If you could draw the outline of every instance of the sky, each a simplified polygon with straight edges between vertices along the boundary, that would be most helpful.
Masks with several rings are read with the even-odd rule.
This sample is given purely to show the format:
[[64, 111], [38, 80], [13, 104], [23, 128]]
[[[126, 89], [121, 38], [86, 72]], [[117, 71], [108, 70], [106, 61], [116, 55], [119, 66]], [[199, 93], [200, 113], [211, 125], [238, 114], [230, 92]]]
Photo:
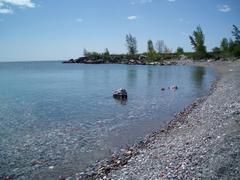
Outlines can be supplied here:
[[52, 60], [64, 60], [81, 56], [84, 48], [90, 51], [104, 52], [105, 47], [109, 49], [110, 53], [126, 53], [125, 36], [130, 33], [137, 38], [138, 48], [139, 53], [145, 52], [147, 48], [147, 42], [150, 38], [155, 44], [157, 40], [163, 40], [167, 47], [175, 51], [178, 46], [183, 47], [185, 51], [193, 51], [189, 39], [189, 37], [198, 25], [200, 25], [205, 35], [207, 49], [210, 50], [215, 46], [219, 46], [220, 42], [223, 37], [231, 38], [232, 25], [234, 24], [240, 27], [240, 0], [0, 0], [0, 61], [19, 61]]

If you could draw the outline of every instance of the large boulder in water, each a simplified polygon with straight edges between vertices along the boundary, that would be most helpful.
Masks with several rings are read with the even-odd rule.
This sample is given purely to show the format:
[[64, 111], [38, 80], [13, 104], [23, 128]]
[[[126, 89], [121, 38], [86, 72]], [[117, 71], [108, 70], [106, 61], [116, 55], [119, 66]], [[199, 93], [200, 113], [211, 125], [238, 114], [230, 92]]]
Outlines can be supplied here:
[[117, 90], [113, 93], [113, 98], [122, 100], [126, 100], [128, 96], [127, 93], [127, 91], [125, 89], [121, 88]]

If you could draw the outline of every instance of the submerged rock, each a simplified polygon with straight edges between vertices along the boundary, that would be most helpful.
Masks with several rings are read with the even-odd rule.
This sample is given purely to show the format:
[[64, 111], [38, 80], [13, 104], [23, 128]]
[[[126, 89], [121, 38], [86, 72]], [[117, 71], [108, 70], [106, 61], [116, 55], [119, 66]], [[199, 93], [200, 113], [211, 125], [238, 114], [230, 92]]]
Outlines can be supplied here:
[[173, 86], [168, 87], [168, 89], [173, 90], [177, 90], [179, 88], [175, 85], [171, 85]]
[[126, 100], [128, 96], [127, 93], [127, 91], [125, 89], [121, 88], [117, 90], [113, 93], [113, 98], [122, 100]]

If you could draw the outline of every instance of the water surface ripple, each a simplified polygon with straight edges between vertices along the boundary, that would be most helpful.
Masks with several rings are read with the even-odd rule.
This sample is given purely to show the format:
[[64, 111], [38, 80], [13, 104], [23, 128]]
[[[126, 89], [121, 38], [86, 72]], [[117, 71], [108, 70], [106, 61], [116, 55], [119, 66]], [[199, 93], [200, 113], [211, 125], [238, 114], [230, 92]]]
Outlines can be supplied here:
[[[131, 144], [163, 126], [172, 117], [195, 99], [206, 93], [214, 79], [214, 74], [210, 69], [201, 67], [173, 66], [105, 65], [63, 64], [58, 62], [23, 62], [19, 63], [0, 63], [0, 166], [0, 179], [10, 174], [17, 179], [57, 179], [58, 175], [70, 176], [84, 169], [90, 164], [111, 154], [126, 146]], [[112, 99], [112, 93], [120, 87], [127, 88], [129, 98], [127, 102], [120, 102]], [[174, 92], [166, 89], [173, 84], [178, 85], [178, 90]], [[166, 88], [165, 92], [160, 90]]]

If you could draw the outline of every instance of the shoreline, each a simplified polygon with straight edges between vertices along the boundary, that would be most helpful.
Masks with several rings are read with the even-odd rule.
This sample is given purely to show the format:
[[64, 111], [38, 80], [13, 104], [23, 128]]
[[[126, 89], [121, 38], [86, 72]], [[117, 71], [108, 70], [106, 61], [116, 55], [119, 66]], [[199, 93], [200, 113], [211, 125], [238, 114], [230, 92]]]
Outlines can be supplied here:
[[85, 172], [77, 173], [77, 179], [79, 180], [90, 179], [106, 179], [108, 175], [111, 171], [116, 170], [123, 167], [125, 165], [126, 165], [131, 158], [137, 155], [139, 155], [139, 150], [146, 148], [149, 144], [153, 143], [157, 135], [158, 136], [165, 135], [172, 129], [183, 123], [187, 116], [187, 115], [191, 113], [194, 108], [195, 108], [205, 101], [214, 91], [216, 87], [216, 86], [218, 79], [211, 85], [210, 89], [206, 95], [196, 99], [195, 101], [186, 107], [176, 115], [165, 126], [159, 130], [145, 136], [145, 138], [139, 142], [134, 144], [133, 146], [128, 148], [124, 150], [124, 152], [113, 156], [107, 159], [101, 161], [88, 168]]
[[[182, 121], [176, 120], [174, 124], [167, 129], [166, 133], [155, 134], [152, 140], [148, 144], [145, 149], [140, 149], [138, 155], [129, 160], [127, 164], [117, 170], [114, 170], [105, 178], [110, 179], [238, 179], [240, 176], [240, 126], [240, 94], [239, 90], [240, 82], [240, 60], [234, 62], [214, 63], [210, 65], [213, 68], [219, 73], [219, 80], [214, 84], [209, 92], [208, 96], [199, 99], [200, 103], [193, 105], [185, 116], [181, 115]], [[201, 64], [209, 66], [208, 62]]]
[[173, 119], [168, 122], [166, 126], [162, 128], [158, 131], [152, 133], [146, 136], [143, 140], [138, 143], [133, 145], [133, 146], [126, 149], [121, 153], [108, 158], [97, 163], [88, 168], [86, 171], [76, 174], [77, 179], [108, 179], [108, 175], [115, 171], [119, 170], [126, 166], [131, 159], [139, 155], [141, 150], [145, 149], [150, 145], [154, 143], [159, 136], [165, 136], [169, 134], [171, 130], [179, 127], [184, 124], [189, 114], [191, 114], [193, 110], [197, 108], [202, 104], [216, 91], [218, 82], [222, 79], [222, 77], [226, 72], [225, 67], [226, 69], [226, 64], [232, 64], [235, 62], [217, 62], [217, 65], [210, 62], [193, 62], [186, 65], [195, 66], [200, 66], [209, 67], [214, 70], [216, 74], [216, 78], [207, 93], [207, 94], [197, 99], [191, 104], [183, 109], [183, 111], [179, 112]]

